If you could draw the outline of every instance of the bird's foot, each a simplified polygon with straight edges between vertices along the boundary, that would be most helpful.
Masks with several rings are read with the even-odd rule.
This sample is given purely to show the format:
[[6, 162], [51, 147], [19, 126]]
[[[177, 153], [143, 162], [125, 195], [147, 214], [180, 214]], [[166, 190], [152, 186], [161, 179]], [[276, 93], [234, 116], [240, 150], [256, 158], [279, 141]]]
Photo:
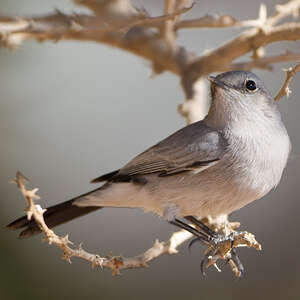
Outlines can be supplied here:
[[188, 216], [184, 218], [192, 224], [192, 226], [178, 219], [170, 222], [173, 224], [192, 233], [195, 237], [189, 244], [189, 249], [195, 242], [199, 241], [205, 243], [208, 247], [205, 253], [205, 257], [201, 262], [201, 271], [205, 276], [205, 269], [213, 265], [217, 268], [218, 272], [222, 270], [216, 265], [218, 260], [225, 260], [230, 266], [236, 277], [241, 277], [244, 272], [244, 268], [237, 254], [236, 248], [241, 247], [253, 247], [258, 250], [261, 250], [261, 245], [256, 240], [254, 235], [245, 231], [233, 231], [226, 235], [226, 234], [219, 233], [213, 230], [202, 222], [192, 216]]

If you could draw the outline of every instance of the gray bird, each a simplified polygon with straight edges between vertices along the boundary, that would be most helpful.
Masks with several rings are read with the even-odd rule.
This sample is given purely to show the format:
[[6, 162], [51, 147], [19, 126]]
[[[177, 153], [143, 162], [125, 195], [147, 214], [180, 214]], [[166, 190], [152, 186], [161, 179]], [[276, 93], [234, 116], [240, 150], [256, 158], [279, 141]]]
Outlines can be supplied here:
[[[278, 185], [287, 162], [291, 147], [290, 140], [275, 102], [261, 80], [254, 73], [243, 71], [231, 71], [210, 78], [212, 102], [208, 113], [204, 120], [186, 126], [137, 156], [122, 168], [94, 179], [92, 183], [107, 182], [99, 188], [70, 200], [48, 208], [44, 215], [45, 220], [50, 228], [104, 207], [128, 207], [141, 208], [148, 212], [154, 212], [171, 223], [189, 231], [202, 240], [207, 240], [207, 235], [214, 237], [214, 233], [197, 220], [203, 217], [227, 215], [253, 201], [261, 198]], [[24, 228], [19, 237], [30, 237], [40, 231], [35, 222], [23, 217], [7, 225], [13, 229]], [[200, 227], [204, 233], [196, 230], [179, 218], [184, 218]]]

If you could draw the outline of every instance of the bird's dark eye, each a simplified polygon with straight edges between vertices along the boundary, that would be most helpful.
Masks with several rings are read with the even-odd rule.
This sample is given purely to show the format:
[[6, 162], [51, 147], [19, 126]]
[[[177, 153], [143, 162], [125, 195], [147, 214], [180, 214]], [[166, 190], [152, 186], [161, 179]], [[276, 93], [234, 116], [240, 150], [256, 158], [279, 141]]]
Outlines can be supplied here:
[[247, 80], [245, 86], [246, 84], [246, 88], [250, 91], [253, 91], [257, 89], [257, 87], [255, 81], [251, 80]]

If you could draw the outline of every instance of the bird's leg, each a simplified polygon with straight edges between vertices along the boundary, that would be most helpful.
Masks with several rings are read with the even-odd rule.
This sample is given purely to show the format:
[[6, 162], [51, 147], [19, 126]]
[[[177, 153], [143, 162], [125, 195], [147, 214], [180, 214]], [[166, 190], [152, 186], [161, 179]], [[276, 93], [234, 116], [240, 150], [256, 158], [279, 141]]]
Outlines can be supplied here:
[[211, 237], [193, 227], [188, 224], [187, 224], [176, 218], [173, 220], [168, 222], [171, 224], [176, 226], [180, 228], [188, 231], [194, 235], [195, 237], [196, 235], [196, 239], [201, 241], [208, 245], [210, 245], [210, 243]]
[[205, 232], [209, 235], [211, 236], [215, 236], [216, 238], [217, 234], [217, 233], [202, 222], [193, 216], [186, 216], [185, 219], [191, 222]]
[[197, 241], [204, 242], [208, 247], [204, 258], [201, 262], [201, 270], [203, 274], [205, 274], [204, 269], [209, 266], [214, 265], [219, 270], [216, 264], [218, 259], [225, 259], [229, 263], [235, 274], [239, 277], [243, 274], [244, 269], [242, 264], [236, 252], [235, 246], [239, 246], [234, 243], [239, 237], [245, 233], [238, 232], [234, 231], [228, 235], [217, 233], [202, 222], [192, 216], [186, 216], [185, 219], [192, 223], [196, 227], [193, 227], [178, 219], [174, 219], [170, 223], [180, 228], [188, 231], [196, 237], [189, 243], [189, 248]]

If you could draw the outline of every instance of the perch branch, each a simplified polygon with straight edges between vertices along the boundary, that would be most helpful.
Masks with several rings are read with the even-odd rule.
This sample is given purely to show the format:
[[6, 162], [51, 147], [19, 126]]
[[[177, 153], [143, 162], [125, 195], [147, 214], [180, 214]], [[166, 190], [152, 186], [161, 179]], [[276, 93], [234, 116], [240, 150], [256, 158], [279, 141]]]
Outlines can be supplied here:
[[[14, 180], [27, 202], [26, 212], [29, 221], [33, 217], [39, 227], [44, 235], [44, 239], [49, 243], [59, 247], [63, 252], [62, 258], [70, 263], [72, 257], [77, 257], [87, 261], [94, 267], [107, 268], [111, 270], [113, 275], [120, 275], [120, 270], [147, 267], [147, 263], [155, 259], [164, 254], [174, 254], [178, 252], [177, 248], [183, 243], [193, 236], [187, 231], [180, 231], [173, 233], [167, 242], [160, 242], [156, 240], [151, 248], [139, 255], [131, 258], [127, 258], [122, 256], [111, 256], [101, 257], [100, 255], [90, 253], [84, 250], [81, 245], [76, 248], [67, 235], [63, 237], [57, 235], [54, 231], [49, 228], [45, 222], [43, 215], [46, 210], [35, 204], [34, 200], [41, 198], [36, 194], [39, 189], [27, 190], [25, 182], [29, 180], [18, 171]], [[227, 241], [222, 244], [215, 249], [213, 249], [215, 254], [211, 257], [209, 255], [207, 262], [206, 267], [213, 265], [219, 270], [216, 264], [217, 260], [221, 259], [226, 260], [230, 259], [230, 252], [232, 247], [253, 247], [260, 251], [261, 246], [255, 239], [253, 234], [246, 232], [238, 232], [233, 242]], [[241, 274], [237, 270], [236, 266], [232, 260], [229, 265], [238, 278]], [[240, 225], [236, 223], [229, 224], [229, 233]], [[206, 222], [209, 226], [212, 221], [207, 218]], [[218, 224], [215, 225], [211, 224], [213, 228], [218, 229]], [[224, 231], [224, 228], [219, 228], [219, 230]], [[213, 250], [210, 246], [208, 251]]]
[[40, 197], [36, 194], [39, 189], [28, 190], [25, 184], [26, 178], [19, 172], [18, 172], [14, 181], [27, 201], [27, 207], [25, 210], [29, 220], [33, 217], [35, 221], [43, 233], [46, 241], [50, 244], [52, 244], [60, 248], [63, 252], [62, 258], [71, 263], [71, 257], [78, 257], [91, 263], [92, 267], [96, 267], [107, 268], [111, 270], [113, 275], [118, 275], [122, 269], [127, 269], [147, 267], [147, 263], [164, 254], [174, 254], [178, 252], [177, 248], [183, 243], [191, 237], [191, 233], [184, 231], [180, 231], [173, 233], [167, 242], [160, 242], [156, 240], [151, 248], [136, 257], [128, 258], [120, 256], [102, 257], [99, 255], [90, 253], [84, 250], [81, 246], [77, 247], [72, 247], [73, 243], [69, 240], [68, 235], [61, 237], [48, 227], [44, 221], [43, 214], [46, 211], [34, 203], [34, 199], [39, 199]]
[[282, 97], [285, 95], [288, 97], [291, 93], [289, 86], [290, 83], [293, 78], [300, 69], [300, 62], [298, 62], [295, 66], [284, 70], [286, 73], [286, 77], [285, 81], [283, 85], [279, 91], [275, 98], [275, 101], [279, 101], [281, 97]]

